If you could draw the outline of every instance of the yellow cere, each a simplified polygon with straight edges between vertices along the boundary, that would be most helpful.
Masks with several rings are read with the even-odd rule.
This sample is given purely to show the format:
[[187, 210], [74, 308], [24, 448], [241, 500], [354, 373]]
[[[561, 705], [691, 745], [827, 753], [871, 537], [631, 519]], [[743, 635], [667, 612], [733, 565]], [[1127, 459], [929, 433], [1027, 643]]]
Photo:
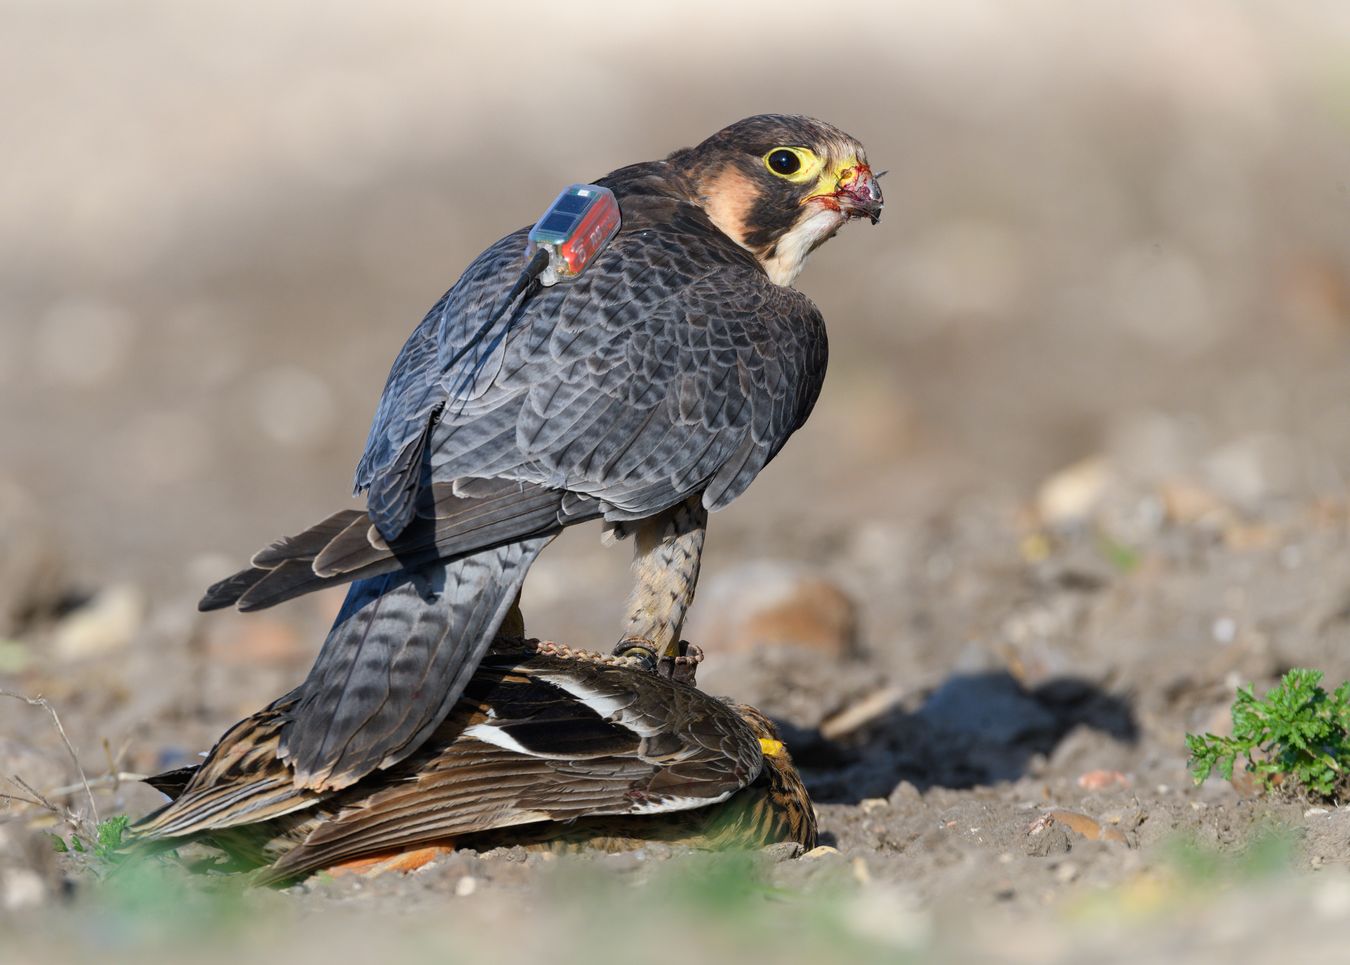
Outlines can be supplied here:
[[[819, 176], [811, 193], [802, 199], [802, 205], [819, 197], [830, 197], [847, 182], [853, 180], [859, 168], [858, 158], [846, 158], [827, 170], [823, 161], [818, 161], [810, 172]], [[787, 180], [805, 182], [810, 179], [801, 177], [802, 172], [807, 170], [803, 165], [802, 169]]]
[[857, 158], [849, 158], [844, 161], [839, 162], [831, 169], [822, 174], [810, 197], [819, 197], [834, 193], [843, 186], [845, 181], [852, 181], [857, 173]]
[[785, 747], [784, 742], [774, 739], [760, 738], [759, 741], [764, 756], [769, 757], [777, 757], [784, 753]]

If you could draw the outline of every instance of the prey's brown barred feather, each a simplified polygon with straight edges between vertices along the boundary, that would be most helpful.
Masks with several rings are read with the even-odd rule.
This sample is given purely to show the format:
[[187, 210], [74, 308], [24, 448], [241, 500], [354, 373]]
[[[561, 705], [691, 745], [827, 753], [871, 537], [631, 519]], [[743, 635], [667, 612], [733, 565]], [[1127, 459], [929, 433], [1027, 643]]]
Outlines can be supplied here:
[[337, 864], [435, 845], [484, 849], [509, 843], [556, 851], [595, 846], [615, 850], [654, 840], [712, 849], [747, 848], [788, 840], [814, 847], [815, 825], [811, 802], [770, 722], [752, 708], [730, 704], [626, 660], [554, 651], [521, 641], [500, 641], [486, 657], [451, 714], [415, 754], [340, 791], [320, 792], [294, 786], [288, 763], [277, 756], [279, 725], [297, 697], [292, 692], [228, 730], [199, 767], [168, 772], [148, 781], [175, 799], [131, 828], [138, 843], [201, 841], [224, 851], [246, 866], [261, 866], [254, 879], [261, 883], [289, 881]]
[[564, 284], [531, 290], [493, 321], [526, 262], [526, 228], [507, 236], [480, 255], [414, 331], [392, 366], [355, 479], [367, 510], [342, 512], [257, 554], [248, 568], [208, 589], [201, 606], [257, 609], [329, 584], [356, 581], [311, 671], [280, 716], [277, 746], [299, 788], [331, 791], [413, 755], [450, 713], [517, 595], [533, 560], [563, 527], [598, 518], [617, 535], [637, 533], [637, 583], [621, 643], [671, 658], [695, 589], [706, 514], [737, 498], [809, 415], [821, 387], [828, 353], [823, 319], [810, 300], [791, 287], [807, 255], [852, 218], [878, 219], [883, 201], [860, 144], [831, 125], [798, 115], [762, 115], [733, 124], [692, 148], [618, 170], [596, 182], [615, 192], [623, 226], [580, 276]]

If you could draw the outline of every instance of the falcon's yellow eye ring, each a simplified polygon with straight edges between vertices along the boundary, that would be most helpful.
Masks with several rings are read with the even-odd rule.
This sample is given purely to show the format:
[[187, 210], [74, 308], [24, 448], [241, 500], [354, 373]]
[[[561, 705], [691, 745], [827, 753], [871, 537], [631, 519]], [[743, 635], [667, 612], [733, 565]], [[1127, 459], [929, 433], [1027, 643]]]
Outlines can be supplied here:
[[824, 161], [808, 148], [792, 146], [779, 146], [767, 153], [763, 158], [766, 168], [775, 175], [795, 183], [805, 183], [818, 175], [824, 165]]

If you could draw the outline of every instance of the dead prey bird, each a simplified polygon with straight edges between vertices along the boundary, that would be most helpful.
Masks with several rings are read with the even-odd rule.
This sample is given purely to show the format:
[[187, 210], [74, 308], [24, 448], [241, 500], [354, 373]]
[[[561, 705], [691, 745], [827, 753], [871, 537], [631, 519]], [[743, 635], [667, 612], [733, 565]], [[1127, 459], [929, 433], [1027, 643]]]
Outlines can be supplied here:
[[132, 827], [132, 840], [142, 844], [203, 842], [226, 853], [237, 866], [254, 866], [257, 883], [284, 883], [323, 869], [359, 863], [407, 870], [451, 847], [487, 848], [510, 844], [555, 849], [594, 847], [616, 851], [654, 840], [711, 849], [756, 847], [786, 841], [814, 848], [816, 829], [811, 801], [770, 721], [753, 709], [708, 696], [690, 685], [652, 673], [649, 661], [570, 652], [544, 645], [500, 643], [486, 655], [454, 709], [413, 755], [338, 792], [297, 787], [289, 764], [277, 756], [280, 731], [298, 694], [294, 691], [229, 729], [201, 764], [152, 777], [149, 782], [174, 800]]

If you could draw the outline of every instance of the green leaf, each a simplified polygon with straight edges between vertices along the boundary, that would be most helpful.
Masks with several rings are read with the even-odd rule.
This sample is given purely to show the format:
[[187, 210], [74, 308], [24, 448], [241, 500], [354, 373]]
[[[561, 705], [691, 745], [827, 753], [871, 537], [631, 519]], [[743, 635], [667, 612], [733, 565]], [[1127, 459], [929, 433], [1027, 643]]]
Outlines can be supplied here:
[[1207, 779], [1216, 769], [1229, 781], [1239, 756], [1245, 759], [1247, 771], [1258, 776], [1268, 790], [1275, 776], [1282, 776], [1290, 786], [1321, 798], [1335, 797], [1346, 773], [1346, 762], [1350, 757], [1350, 681], [1344, 682], [1329, 695], [1320, 685], [1324, 675], [1320, 671], [1294, 667], [1263, 697], [1257, 698], [1253, 683], [1237, 689], [1232, 707], [1233, 735], [1228, 737], [1186, 735], [1191, 771], [1197, 782]]
[[123, 814], [101, 821], [97, 829], [97, 839], [94, 850], [96, 855], [104, 860], [109, 861], [114, 859], [118, 850], [122, 845], [126, 829], [129, 823], [129, 818]]

